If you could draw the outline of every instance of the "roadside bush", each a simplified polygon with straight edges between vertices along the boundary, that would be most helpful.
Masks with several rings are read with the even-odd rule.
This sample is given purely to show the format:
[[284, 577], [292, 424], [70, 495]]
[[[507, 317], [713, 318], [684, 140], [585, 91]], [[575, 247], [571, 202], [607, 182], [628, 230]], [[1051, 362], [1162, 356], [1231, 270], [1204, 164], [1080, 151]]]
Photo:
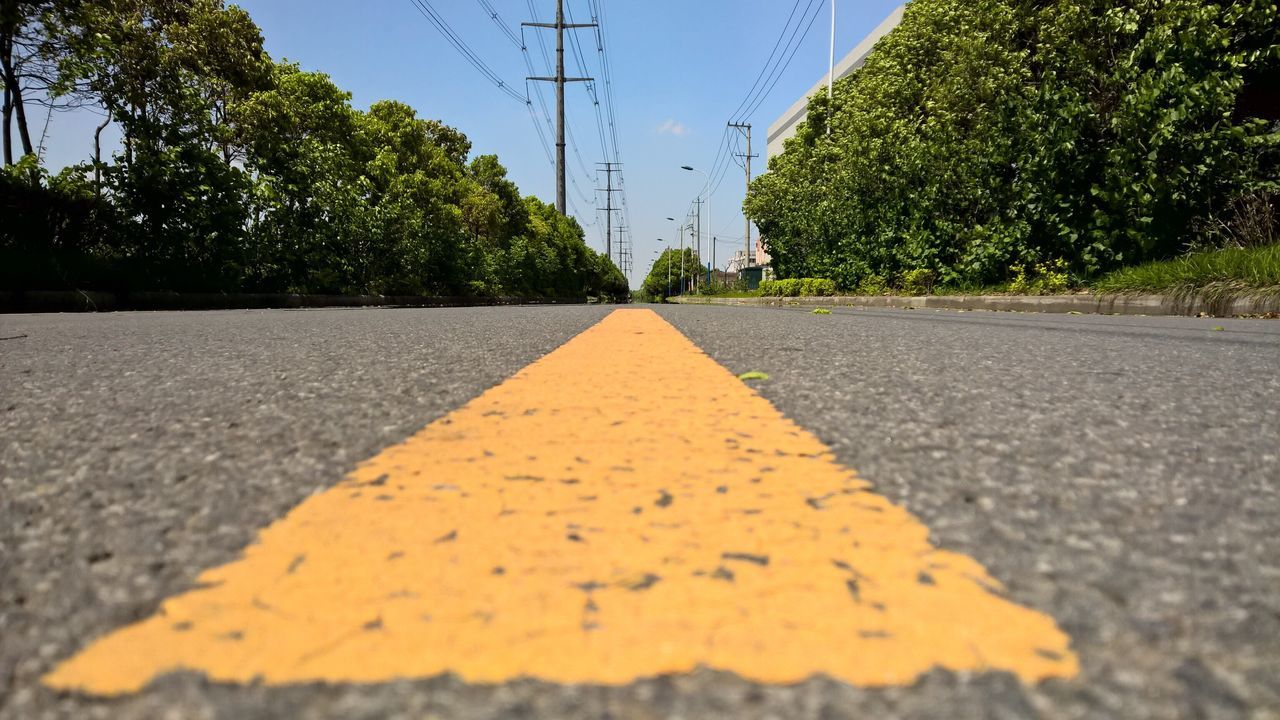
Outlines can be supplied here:
[[760, 282], [760, 295], [768, 297], [827, 297], [836, 295], [836, 284], [831, 280], [815, 278], [768, 280]]
[[916, 268], [902, 273], [901, 290], [907, 295], [928, 295], [932, 290], [936, 281], [936, 273], [932, 270], [924, 268]]
[[801, 280], [801, 295], [808, 297], [828, 297], [836, 295], [836, 284], [832, 281], [827, 279], [815, 278], [807, 278]]
[[887, 294], [889, 287], [884, 277], [874, 274], [868, 274], [863, 276], [857, 287], [857, 294], [871, 296]]
[[1042, 295], [1064, 292], [1070, 288], [1071, 282], [1067, 264], [1064, 260], [1059, 259], [1049, 263], [1038, 263], [1029, 269], [1021, 264], [1012, 268], [1013, 278], [1008, 287], [1009, 292], [1016, 294]]
[[836, 83], [833, 101], [821, 92], [810, 100], [807, 118], [762, 175], [753, 181], [743, 209], [759, 227], [780, 278], [829, 277], [844, 287], [858, 287], [873, 275], [907, 285], [905, 273], [933, 269], [938, 286], [999, 285], [1015, 279], [1012, 270], [1062, 259], [1073, 276], [1092, 277], [1121, 266], [1177, 256], [1202, 234], [1218, 246], [1256, 246], [1274, 235], [1274, 202], [1256, 199], [1280, 181], [1280, 130], [1273, 103], [1255, 101], [1280, 77], [1280, 18], [1273, 0], [915, 0], [907, 5], [902, 24], [880, 42], [859, 71]]

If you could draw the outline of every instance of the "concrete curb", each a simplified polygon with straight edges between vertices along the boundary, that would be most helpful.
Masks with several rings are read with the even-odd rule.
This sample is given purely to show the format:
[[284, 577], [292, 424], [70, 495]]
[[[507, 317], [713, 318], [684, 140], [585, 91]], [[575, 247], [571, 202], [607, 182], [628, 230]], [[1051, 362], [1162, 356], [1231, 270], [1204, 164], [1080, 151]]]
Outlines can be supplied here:
[[1208, 315], [1225, 317], [1280, 313], [1280, 296], [1238, 299], [1217, 303], [1159, 295], [1072, 295], [1050, 296], [902, 296], [775, 297], [725, 298], [685, 296], [669, 298], [668, 303], [765, 307], [844, 307], [973, 310], [1016, 312], [1108, 314], [1113, 315], [1164, 315], [1187, 316]]
[[586, 304], [587, 298], [550, 299], [511, 297], [433, 297], [411, 296], [334, 296], [287, 294], [239, 294], [148, 292], [4, 291], [0, 293], [0, 313], [85, 312], [184, 310], [276, 309], [359, 307], [406, 307], [427, 308], [517, 305]]

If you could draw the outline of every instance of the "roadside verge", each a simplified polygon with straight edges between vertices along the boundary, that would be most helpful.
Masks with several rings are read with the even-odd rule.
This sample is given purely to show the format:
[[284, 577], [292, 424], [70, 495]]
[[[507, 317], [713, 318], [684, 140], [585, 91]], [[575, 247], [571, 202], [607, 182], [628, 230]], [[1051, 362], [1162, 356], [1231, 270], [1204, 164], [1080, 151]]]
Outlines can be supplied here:
[[1252, 297], [1213, 301], [1196, 298], [1188, 299], [1165, 295], [1090, 295], [1009, 296], [874, 296], [722, 298], [689, 296], [668, 298], [668, 302], [683, 304], [772, 307], [851, 307], [1057, 313], [1076, 313], [1126, 315], [1159, 315], [1232, 317], [1280, 313], [1280, 297]]

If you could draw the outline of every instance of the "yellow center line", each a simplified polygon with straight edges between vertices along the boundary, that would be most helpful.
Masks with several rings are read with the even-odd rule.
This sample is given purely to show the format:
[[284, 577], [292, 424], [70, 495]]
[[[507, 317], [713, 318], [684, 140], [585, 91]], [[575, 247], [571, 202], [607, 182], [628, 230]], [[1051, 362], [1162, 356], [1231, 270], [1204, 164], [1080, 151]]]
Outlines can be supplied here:
[[860, 686], [906, 685], [935, 666], [955, 671], [1008, 671], [1027, 682], [1077, 674], [1078, 661], [1052, 618], [1001, 597], [999, 585], [974, 559], [931, 546], [926, 527], [902, 508], [873, 493], [815, 437], [796, 425], [650, 310], [620, 310], [502, 384], [362, 465], [340, 485], [310, 498], [270, 527], [234, 562], [202, 573], [197, 588], [165, 601], [156, 615], [101, 638], [45, 676], [50, 687], [110, 696], [136, 691], [161, 674], [186, 669], [230, 683], [377, 682], [455, 673], [468, 682], [497, 683], [526, 676], [555, 682], [616, 684], [708, 666], [765, 683], [790, 683], [822, 673]]

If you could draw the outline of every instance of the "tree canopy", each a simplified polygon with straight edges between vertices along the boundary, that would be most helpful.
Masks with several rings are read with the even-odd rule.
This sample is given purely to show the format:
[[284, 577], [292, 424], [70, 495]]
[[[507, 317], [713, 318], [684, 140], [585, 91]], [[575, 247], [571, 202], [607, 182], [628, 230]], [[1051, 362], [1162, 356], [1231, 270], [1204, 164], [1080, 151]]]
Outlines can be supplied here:
[[474, 156], [466, 135], [395, 100], [380, 101], [362, 112], [328, 76], [269, 58], [259, 29], [244, 11], [221, 0], [0, 0], [0, 50], [22, 43], [25, 66], [5, 62], [5, 148], [10, 148], [10, 114], [23, 106], [24, 68], [40, 67], [47, 98], [68, 98], [97, 109], [124, 137], [119, 151], [104, 159], [99, 135], [85, 140], [94, 149], [87, 161], [51, 176], [41, 168], [24, 136], [20, 158], [8, 159], [0, 180], [0, 207], [7, 220], [0, 234], [0, 286], [21, 289], [83, 288], [342, 293], [628, 297], [627, 281], [610, 261], [586, 246], [581, 226], [536, 198], [522, 196], [495, 155]]
[[882, 40], [859, 71], [836, 84], [833, 104], [823, 94], [810, 100], [808, 118], [763, 175], [753, 182], [744, 210], [759, 225], [779, 277], [826, 277], [848, 287], [895, 280], [910, 271], [928, 271], [949, 284], [1001, 282], [1028, 265], [1065, 263], [1078, 277], [1180, 252], [1193, 244], [1214, 244], [1241, 203], [1275, 203], [1280, 175], [1280, 118], [1253, 111], [1245, 101], [1250, 87], [1280, 72], [1280, 20], [1273, 0], [1226, 2], [1186, 0], [912, 0], [899, 27]]
[[696, 253], [691, 248], [686, 248], [682, 251], [668, 248], [657, 258], [643, 284], [641, 289], [644, 294], [653, 298], [663, 298], [680, 293], [682, 277], [686, 284], [705, 271]]

